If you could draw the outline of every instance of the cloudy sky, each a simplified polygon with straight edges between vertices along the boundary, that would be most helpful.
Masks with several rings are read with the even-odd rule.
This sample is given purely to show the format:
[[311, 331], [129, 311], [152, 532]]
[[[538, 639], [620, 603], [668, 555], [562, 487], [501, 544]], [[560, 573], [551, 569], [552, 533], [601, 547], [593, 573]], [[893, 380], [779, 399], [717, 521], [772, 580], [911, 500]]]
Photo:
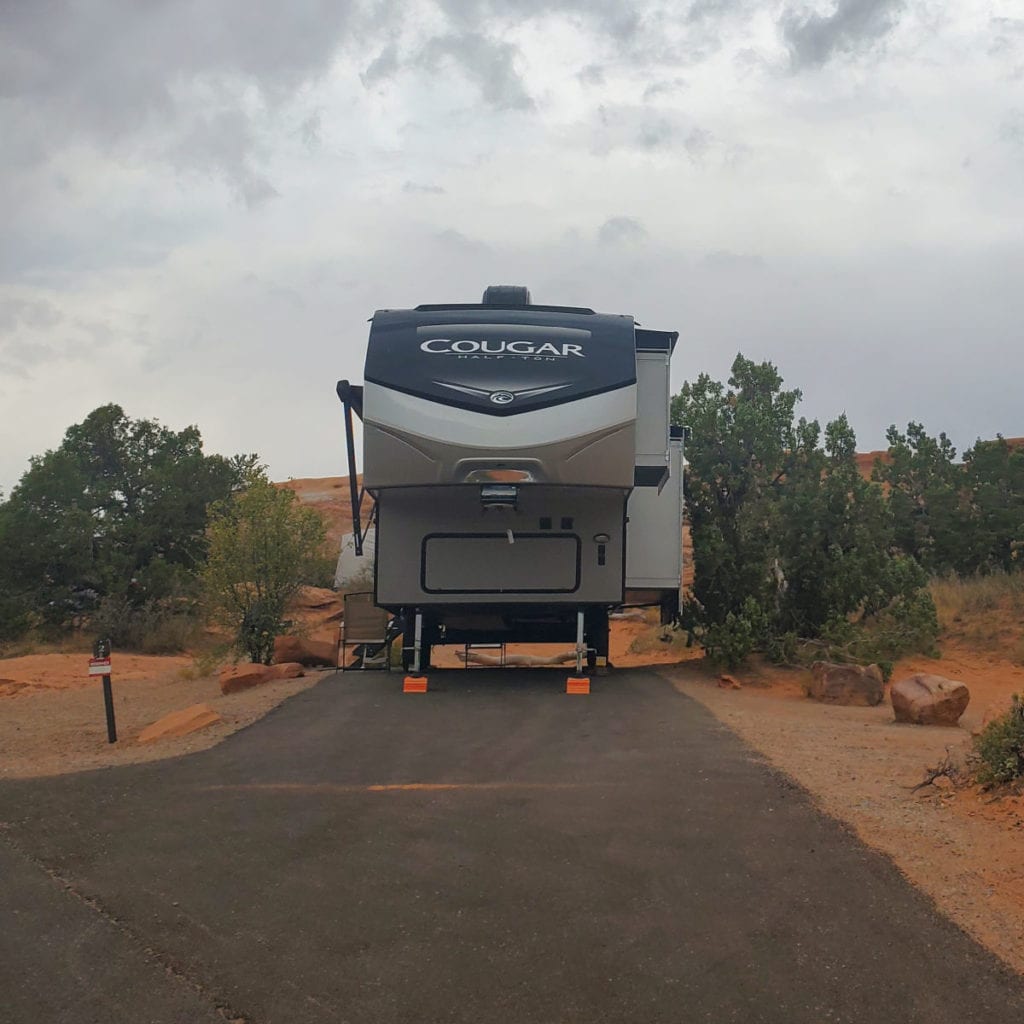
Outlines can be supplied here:
[[0, 489], [10, 490], [33, 455], [58, 444], [65, 428], [108, 400], [177, 428], [196, 422], [212, 451], [259, 451], [276, 477], [339, 474], [344, 456], [337, 378], [360, 379], [368, 318], [376, 308], [477, 299], [487, 283], [527, 283], [535, 300], [632, 313], [647, 326], [681, 331], [674, 384], [705, 371], [724, 377], [735, 351], [776, 361], [789, 384], [804, 389], [806, 415], [849, 414], [864, 449], [881, 445], [888, 423], [918, 419], [964, 446], [978, 436], [1024, 435], [1024, 12], [1021, 0], [687, 0], [626, 4], [609, 0], [296, 0], [283, 5], [232, 0], [0, 0]]

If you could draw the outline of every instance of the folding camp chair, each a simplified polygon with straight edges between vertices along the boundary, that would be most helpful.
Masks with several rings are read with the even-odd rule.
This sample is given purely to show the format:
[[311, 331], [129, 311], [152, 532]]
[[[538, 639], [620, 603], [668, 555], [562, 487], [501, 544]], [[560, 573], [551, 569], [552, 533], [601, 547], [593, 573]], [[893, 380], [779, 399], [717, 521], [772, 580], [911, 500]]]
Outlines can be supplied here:
[[[387, 630], [390, 614], [386, 609], [377, 607], [373, 602], [373, 593], [348, 593], [344, 599], [344, 617], [342, 629], [340, 667], [344, 670], [357, 667], [347, 665], [347, 651], [351, 647], [358, 656], [358, 666], [366, 670], [371, 648], [381, 649], [383, 654], [383, 668], [390, 672], [390, 644]], [[362, 646], [362, 653], [357, 651]]]

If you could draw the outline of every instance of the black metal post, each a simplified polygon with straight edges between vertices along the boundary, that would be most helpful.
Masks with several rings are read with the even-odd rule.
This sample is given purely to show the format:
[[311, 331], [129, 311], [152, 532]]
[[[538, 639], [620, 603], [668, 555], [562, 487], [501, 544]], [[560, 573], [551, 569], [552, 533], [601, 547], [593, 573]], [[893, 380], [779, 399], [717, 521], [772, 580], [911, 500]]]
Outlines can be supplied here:
[[116, 743], [117, 739], [115, 712], [112, 693], [111, 678], [110, 674], [105, 674], [102, 678], [108, 740], [110, 744]]
[[[111, 676], [108, 672], [102, 675], [103, 691], [108, 740], [111, 745], [117, 741], [116, 724], [111, 681]], [[100, 638], [95, 641], [93, 648], [93, 659], [110, 659], [111, 645], [109, 638]]]
[[361, 510], [361, 494], [357, 480], [352, 412], [351, 389], [348, 380], [338, 381], [336, 391], [344, 406], [344, 417], [346, 433], [346, 443], [349, 474], [350, 499], [353, 521], [353, 543], [356, 556], [363, 556]]

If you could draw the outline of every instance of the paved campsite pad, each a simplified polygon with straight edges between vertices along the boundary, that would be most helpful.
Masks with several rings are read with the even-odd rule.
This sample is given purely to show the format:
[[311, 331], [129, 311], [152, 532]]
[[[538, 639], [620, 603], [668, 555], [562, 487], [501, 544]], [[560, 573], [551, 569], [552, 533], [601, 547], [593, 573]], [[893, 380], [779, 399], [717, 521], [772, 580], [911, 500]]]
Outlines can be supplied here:
[[428, 695], [401, 695], [398, 674], [333, 675], [215, 748], [181, 760], [0, 785], [0, 842], [5, 882], [0, 897], [0, 988], [16, 1021], [246, 1020], [252, 1022], [528, 1022], [829, 1021], [1016, 1022], [1024, 1018], [1024, 985], [946, 920], [883, 859], [815, 810], [801, 791], [767, 767], [706, 711], [654, 675], [634, 670], [595, 679], [591, 697], [566, 697], [563, 672], [481, 670], [435, 673]]

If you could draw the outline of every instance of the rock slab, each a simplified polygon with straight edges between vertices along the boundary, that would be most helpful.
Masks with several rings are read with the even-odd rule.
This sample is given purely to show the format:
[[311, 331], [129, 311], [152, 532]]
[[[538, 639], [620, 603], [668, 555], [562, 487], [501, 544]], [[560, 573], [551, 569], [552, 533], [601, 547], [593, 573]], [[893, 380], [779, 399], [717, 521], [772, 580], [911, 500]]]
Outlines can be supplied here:
[[955, 726], [968, 706], [970, 698], [969, 690], [965, 684], [932, 674], [915, 674], [892, 684], [890, 698], [894, 712], [895, 721], [923, 725], [940, 725]]
[[812, 677], [807, 689], [808, 697], [826, 703], [850, 706], [877, 706], [884, 698], [884, 678], [878, 665], [863, 666], [822, 662], [815, 662], [811, 667]]
[[337, 644], [329, 641], [317, 641], [289, 635], [275, 637], [274, 650], [274, 663], [296, 662], [308, 667], [323, 666], [336, 667], [338, 655]]
[[219, 679], [221, 692], [226, 695], [242, 691], [264, 683], [276, 680], [301, 677], [305, 674], [303, 665], [296, 662], [285, 662], [268, 666], [260, 664], [242, 664], [230, 666], [221, 670]]
[[170, 737], [180, 737], [217, 723], [223, 718], [207, 704], [199, 703], [167, 715], [143, 729], [136, 740], [140, 744], [146, 744]]

